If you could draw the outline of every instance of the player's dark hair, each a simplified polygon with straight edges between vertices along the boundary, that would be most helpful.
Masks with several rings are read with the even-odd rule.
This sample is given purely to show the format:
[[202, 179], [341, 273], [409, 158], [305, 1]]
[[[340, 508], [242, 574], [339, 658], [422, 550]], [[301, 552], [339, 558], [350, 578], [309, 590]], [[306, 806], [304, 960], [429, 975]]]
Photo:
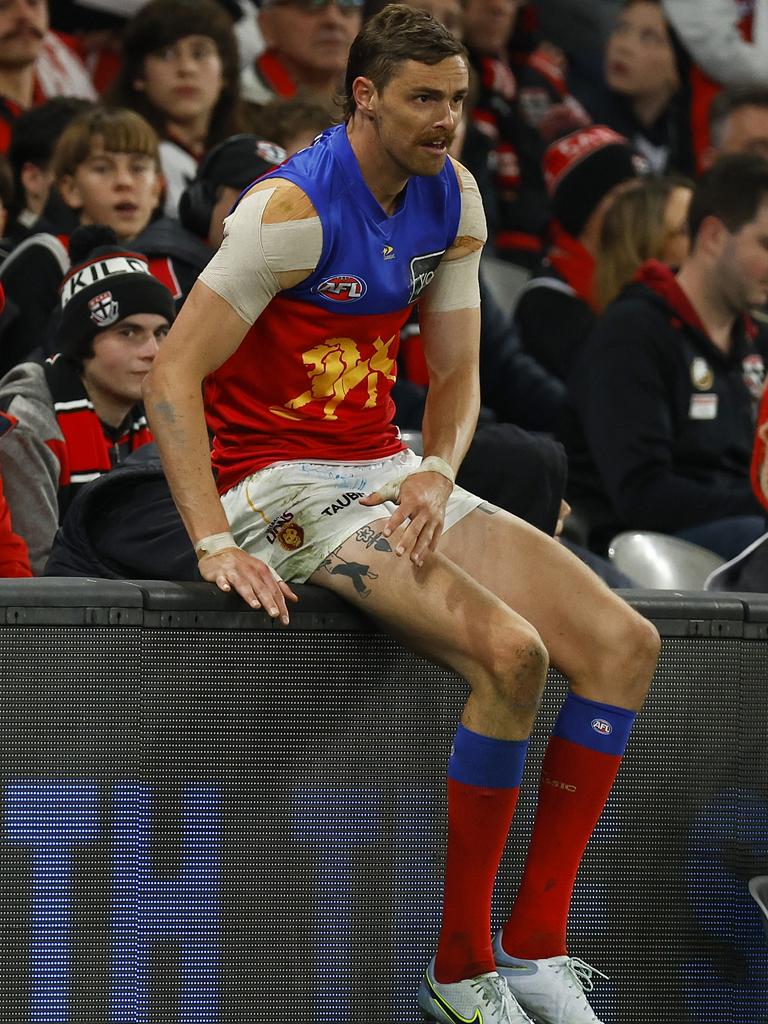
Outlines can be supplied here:
[[710, 106], [708, 118], [710, 139], [714, 146], [721, 146], [726, 120], [735, 112], [746, 107], [755, 107], [768, 109], [768, 87], [752, 85], [730, 87], [721, 91], [715, 96]]
[[739, 153], [724, 155], [698, 180], [689, 206], [688, 223], [691, 240], [694, 245], [702, 223], [707, 216], [714, 216], [723, 222], [729, 232], [735, 233], [756, 218], [761, 203], [768, 201], [768, 161], [756, 155]]
[[466, 48], [446, 28], [427, 13], [404, 4], [390, 4], [367, 21], [351, 45], [346, 70], [343, 105], [345, 121], [351, 118], [356, 108], [352, 87], [355, 79], [362, 76], [371, 80], [379, 93], [394, 75], [399, 65], [409, 60], [434, 66], [450, 56], [462, 56], [469, 63]]

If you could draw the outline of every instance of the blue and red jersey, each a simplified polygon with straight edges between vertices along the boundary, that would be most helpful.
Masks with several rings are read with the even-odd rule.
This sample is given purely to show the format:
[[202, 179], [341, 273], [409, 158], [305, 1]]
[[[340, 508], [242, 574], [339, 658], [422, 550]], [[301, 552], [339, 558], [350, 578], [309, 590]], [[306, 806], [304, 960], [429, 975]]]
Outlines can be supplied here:
[[237, 351], [206, 382], [207, 421], [214, 432], [213, 462], [222, 494], [251, 473], [274, 462], [311, 459], [349, 461], [384, 458], [403, 449], [393, 418], [395, 409], [390, 394], [395, 378], [400, 332], [421, 292], [430, 282], [443, 255], [456, 238], [462, 202], [456, 172], [449, 160], [436, 176], [410, 178], [394, 215], [386, 215], [366, 184], [347, 137], [344, 124], [327, 130], [318, 140], [269, 175], [292, 181], [308, 195], [322, 223], [323, 243], [317, 269], [297, 287], [278, 293], [251, 327]]

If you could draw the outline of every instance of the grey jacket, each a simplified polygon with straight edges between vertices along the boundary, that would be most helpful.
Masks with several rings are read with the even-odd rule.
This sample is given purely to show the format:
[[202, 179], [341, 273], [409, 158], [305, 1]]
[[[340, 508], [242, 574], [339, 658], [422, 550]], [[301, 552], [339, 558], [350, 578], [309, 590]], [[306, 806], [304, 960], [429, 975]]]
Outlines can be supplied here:
[[32, 571], [36, 575], [41, 574], [49, 554], [58, 525], [59, 516], [58, 499], [60, 464], [55, 451], [65, 443], [55, 415], [53, 399], [41, 364], [23, 363], [14, 368], [0, 380], [0, 406], [17, 419], [17, 426], [0, 440], [0, 470], [15, 530], [27, 543]]

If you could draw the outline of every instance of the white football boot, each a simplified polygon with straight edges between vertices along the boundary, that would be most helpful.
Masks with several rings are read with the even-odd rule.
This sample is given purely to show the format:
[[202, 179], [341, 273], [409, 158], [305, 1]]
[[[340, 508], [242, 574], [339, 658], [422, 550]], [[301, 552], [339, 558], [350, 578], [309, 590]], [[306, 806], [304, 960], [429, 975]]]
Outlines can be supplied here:
[[510, 991], [524, 1009], [540, 1024], [601, 1024], [585, 994], [593, 989], [592, 974], [607, 978], [604, 974], [577, 958], [564, 955], [535, 960], [529, 960], [512, 957], [502, 949], [500, 932], [494, 939], [493, 948], [497, 970], [509, 987]]
[[497, 972], [484, 973], [476, 977], [453, 983], [439, 983], [434, 976], [434, 958], [425, 972], [420, 985], [418, 998], [420, 1010], [425, 1020], [442, 1024], [533, 1024], [511, 994], [508, 987]]

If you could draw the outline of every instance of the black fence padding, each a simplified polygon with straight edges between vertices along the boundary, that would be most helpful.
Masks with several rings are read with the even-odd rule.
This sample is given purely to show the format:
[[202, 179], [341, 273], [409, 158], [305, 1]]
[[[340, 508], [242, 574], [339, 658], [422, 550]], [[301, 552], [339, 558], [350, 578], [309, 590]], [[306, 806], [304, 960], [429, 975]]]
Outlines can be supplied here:
[[[345, 1024], [417, 1024], [417, 979], [436, 946], [445, 837], [444, 769], [466, 688], [457, 676], [414, 656], [339, 599], [311, 587], [299, 587], [301, 602], [287, 631], [208, 585], [46, 580], [0, 582], [0, 951], [0, 1016], [3, 1022], [101, 1024], [250, 1024], [260, 1020]], [[766, 1024], [768, 1020], [768, 947], [747, 882], [768, 872], [768, 597], [628, 591], [632, 604], [656, 622], [665, 640], [654, 687], [577, 880], [569, 933], [570, 950], [610, 976], [596, 986], [593, 1003], [604, 1024]], [[534, 733], [519, 805], [494, 896], [494, 925], [501, 924], [515, 894], [535, 808], [538, 773], [547, 736], [565, 692], [565, 681], [553, 670]]]

